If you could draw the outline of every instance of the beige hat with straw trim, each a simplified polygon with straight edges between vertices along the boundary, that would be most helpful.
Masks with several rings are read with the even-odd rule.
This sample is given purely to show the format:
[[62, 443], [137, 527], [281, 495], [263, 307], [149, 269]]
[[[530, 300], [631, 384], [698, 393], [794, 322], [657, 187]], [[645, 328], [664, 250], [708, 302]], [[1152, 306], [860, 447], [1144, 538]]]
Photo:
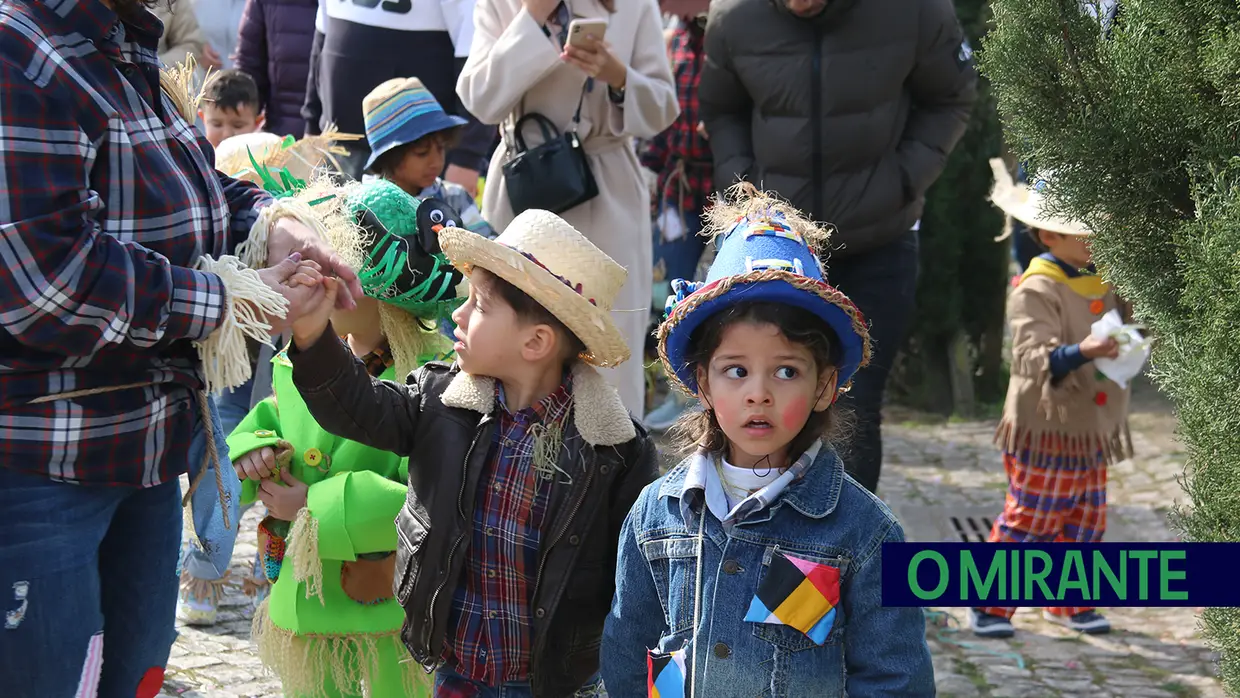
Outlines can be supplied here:
[[251, 152], [256, 162], [272, 171], [287, 169], [292, 176], [303, 181], [310, 181], [315, 171], [329, 162], [336, 164], [335, 156], [347, 155], [347, 151], [337, 143], [361, 139], [361, 135], [341, 133], [331, 126], [320, 135], [297, 139], [264, 132], [258, 132], [236, 135], [222, 141], [216, 149], [216, 169], [232, 177], [262, 185], [261, 179], [250, 159]]
[[1015, 184], [1007, 168], [1006, 163], [1000, 158], [993, 158], [990, 162], [994, 178], [994, 183], [990, 199], [993, 204], [1009, 215], [1030, 227], [1066, 235], [1085, 236], [1092, 234], [1088, 228], [1081, 222], [1061, 218], [1044, 211], [1045, 201], [1044, 192], [1051, 182], [1049, 176], [1040, 177], [1028, 184]]
[[494, 241], [471, 231], [453, 227], [439, 232], [440, 247], [451, 262], [468, 276], [475, 267], [483, 268], [523, 291], [559, 319], [587, 348], [581, 359], [594, 366], [615, 367], [630, 358], [629, 346], [611, 318], [613, 304], [627, 277], [627, 270], [596, 247], [571, 225], [555, 214], [543, 210], [531, 209], [519, 214]]

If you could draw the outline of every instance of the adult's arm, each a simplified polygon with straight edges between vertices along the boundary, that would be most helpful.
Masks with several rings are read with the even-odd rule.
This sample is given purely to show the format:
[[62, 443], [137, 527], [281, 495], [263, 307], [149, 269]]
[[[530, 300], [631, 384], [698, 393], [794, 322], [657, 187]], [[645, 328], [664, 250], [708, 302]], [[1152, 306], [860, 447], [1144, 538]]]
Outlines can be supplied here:
[[640, 0], [640, 11], [632, 58], [627, 68], [624, 99], [617, 109], [622, 119], [619, 133], [636, 138], [650, 138], [660, 133], [673, 123], [680, 112], [672, 71], [663, 35], [662, 18], [656, 0]]
[[238, 31], [238, 40], [232, 59], [235, 67], [251, 76], [257, 85], [261, 106], [264, 110], [269, 109], [271, 94], [271, 85], [268, 70], [269, 53], [266, 36], [265, 15], [266, 11], [263, 0], [246, 0]]
[[714, 184], [721, 191], [751, 174], [754, 162], [751, 122], [753, 103], [751, 96], [735, 70], [732, 53], [734, 43], [728, 39], [733, 35], [744, 37], [748, 35], [747, 27], [736, 26], [738, 1], [732, 0], [710, 3], [708, 26], [704, 42], [705, 53], [698, 91], [702, 119], [709, 137], [714, 163]]
[[87, 356], [110, 347], [125, 345], [141, 350], [175, 338], [204, 339], [216, 329], [224, 315], [227, 298], [221, 279], [213, 274], [173, 265], [167, 258], [136, 243], [105, 233], [97, 218], [106, 203], [101, 193], [90, 188], [89, 171], [99, 151], [74, 117], [76, 112], [68, 99], [28, 78], [22, 68], [0, 59], [0, 229], [0, 327], [17, 342], [34, 349], [67, 356]]
[[532, 17], [523, 6], [509, 23], [502, 22], [497, 11], [497, 0], [479, 0], [474, 9], [474, 33], [469, 54], [457, 83], [457, 94], [468, 111], [485, 124], [499, 124], [515, 109], [523, 95], [560, 64], [560, 51], [551, 38], [544, 33], [541, 22]]
[[[965, 39], [951, 0], [922, 0], [917, 59], [915, 66], [906, 83], [912, 98], [912, 108], [897, 152], [909, 199], [922, 196], [940, 175], [952, 150], [965, 132], [976, 97], [977, 74], [964, 46]], [[712, 129], [712, 146], [715, 141]]]

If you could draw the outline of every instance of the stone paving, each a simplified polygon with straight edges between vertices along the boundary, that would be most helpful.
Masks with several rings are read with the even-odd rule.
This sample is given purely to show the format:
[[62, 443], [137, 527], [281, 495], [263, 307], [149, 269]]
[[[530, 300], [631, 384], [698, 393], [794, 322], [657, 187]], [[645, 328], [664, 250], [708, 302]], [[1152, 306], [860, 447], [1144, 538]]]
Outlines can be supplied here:
[[[1019, 632], [1011, 640], [979, 640], [968, 633], [964, 609], [930, 609], [927, 634], [934, 657], [939, 695], [948, 698], [1036, 698], [1042, 696], [1106, 698], [1221, 698], [1225, 695], [1213, 672], [1213, 657], [1195, 629], [1194, 609], [1116, 609], [1106, 612], [1116, 631], [1103, 637], [1084, 636], [1045, 622], [1035, 610], [1023, 610], [1014, 617]], [[994, 422], [939, 422], [889, 409], [885, 431], [885, 463], [880, 494], [904, 520], [910, 539], [941, 540], [951, 513], [971, 512], [993, 516], [1002, 505], [1005, 480], [999, 459], [990, 443]], [[1182, 455], [1172, 433], [1173, 423], [1164, 405], [1144, 386], [1139, 386], [1132, 422], [1137, 457], [1110, 470], [1108, 541], [1153, 541], [1173, 539], [1165, 518], [1173, 502], [1183, 497], [1177, 481], [1182, 469]], [[217, 627], [182, 629], [173, 651], [162, 696], [192, 698], [281, 696], [279, 683], [264, 673], [249, 643], [249, 601], [237, 587], [226, 594]], [[233, 576], [243, 578], [255, 551], [256, 510], [245, 517], [234, 559]]]

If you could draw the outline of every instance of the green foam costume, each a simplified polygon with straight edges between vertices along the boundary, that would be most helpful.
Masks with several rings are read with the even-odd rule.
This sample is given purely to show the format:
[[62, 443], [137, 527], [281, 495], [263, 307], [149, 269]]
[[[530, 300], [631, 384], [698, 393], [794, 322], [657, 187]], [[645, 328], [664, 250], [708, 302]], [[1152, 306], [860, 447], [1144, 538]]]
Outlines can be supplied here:
[[[397, 548], [396, 516], [406, 496], [407, 459], [334, 436], [318, 427], [293, 383], [291, 363], [283, 350], [273, 359], [273, 396], [258, 404], [227, 439], [234, 459], [264, 446], [276, 450], [279, 465], [308, 486], [306, 505], [293, 525], [268, 517], [260, 527], [272, 583], [269, 596], [254, 617], [253, 632], [262, 660], [279, 675], [289, 696], [430, 696], [430, 680], [415, 662], [410, 661], [399, 637], [404, 611], [391, 595], [392, 552]], [[421, 340], [415, 364], [446, 358], [447, 339], [419, 325], [418, 320], [441, 321], [459, 304], [455, 290], [461, 276], [439, 258], [436, 219], [454, 217], [441, 201], [415, 199], [386, 181], [346, 187], [343, 207], [368, 237], [361, 247], [365, 259], [358, 272], [366, 295], [411, 312], [384, 310], [384, 329], [395, 357], [397, 338]], [[243, 503], [256, 501], [260, 482], [245, 480], [242, 489]], [[396, 381], [399, 372], [389, 359], [379, 378]], [[408, 327], [392, 333], [393, 318], [403, 318]]]

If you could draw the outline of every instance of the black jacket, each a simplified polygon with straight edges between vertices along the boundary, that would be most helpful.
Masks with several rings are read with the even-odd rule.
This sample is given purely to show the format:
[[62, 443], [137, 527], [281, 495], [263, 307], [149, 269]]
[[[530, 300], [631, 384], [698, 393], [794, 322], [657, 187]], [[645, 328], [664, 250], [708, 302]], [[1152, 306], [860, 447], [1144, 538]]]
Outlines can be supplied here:
[[699, 88], [701, 110], [714, 157], [716, 186], [722, 190], [742, 177], [782, 196], [815, 219], [837, 227], [832, 240], [838, 258], [886, 244], [910, 229], [921, 215], [925, 192], [941, 173], [949, 153], [964, 133], [976, 95], [976, 76], [951, 0], [830, 0], [821, 14], [807, 19], [792, 15], [779, 0], [717, 0], [711, 4], [706, 37], [706, 57]]
[[[336, 435], [409, 457], [409, 490], [406, 504], [399, 515], [395, 591], [406, 615], [401, 637], [416, 661], [431, 670], [441, 659], [455, 589], [461, 582], [473, 525], [475, 499], [496, 427], [495, 380], [464, 374], [456, 365], [429, 363], [410, 375], [406, 384], [371, 380], [364, 367], [328, 329], [323, 339], [304, 352], [290, 351], [294, 381], [317, 423]], [[572, 482], [553, 486], [533, 596], [533, 649], [530, 681], [536, 698], [569, 697], [598, 670], [602, 629], [614, 592], [619, 529], [641, 490], [658, 476], [654, 443], [625, 411], [617, 394], [596, 371], [581, 365], [574, 370], [572, 418], [565, 430], [560, 465]]]

